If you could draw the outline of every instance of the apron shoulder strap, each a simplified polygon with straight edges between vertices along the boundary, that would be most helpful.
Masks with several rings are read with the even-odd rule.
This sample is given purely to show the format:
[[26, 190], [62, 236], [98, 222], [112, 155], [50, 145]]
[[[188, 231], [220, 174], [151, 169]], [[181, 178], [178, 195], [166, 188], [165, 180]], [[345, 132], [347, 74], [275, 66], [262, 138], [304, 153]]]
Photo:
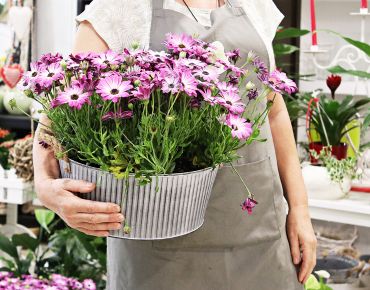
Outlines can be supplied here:
[[153, 4], [153, 9], [156, 10], [160, 10], [164, 8], [164, 1], [166, 0], [152, 0]]
[[240, 16], [245, 14], [244, 8], [243, 7], [242, 0], [226, 0], [227, 3], [225, 4], [229, 5], [232, 10], [233, 14], [237, 16]]

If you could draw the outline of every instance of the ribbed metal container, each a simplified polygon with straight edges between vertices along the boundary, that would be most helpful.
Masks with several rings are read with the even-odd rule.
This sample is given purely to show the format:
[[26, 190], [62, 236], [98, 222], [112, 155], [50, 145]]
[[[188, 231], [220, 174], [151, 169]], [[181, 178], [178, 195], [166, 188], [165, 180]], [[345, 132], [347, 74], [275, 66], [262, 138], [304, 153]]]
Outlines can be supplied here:
[[71, 160], [70, 163], [60, 160], [61, 177], [88, 181], [96, 184], [96, 190], [90, 194], [84, 194], [80, 196], [93, 201], [112, 202], [120, 205], [127, 224], [131, 229], [131, 233], [125, 233], [122, 229], [109, 232], [111, 237], [139, 240], [156, 240], [173, 238], [191, 233], [201, 227], [204, 221], [205, 213], [215, 179], [219, 168], [212, 168], [186, 173], [153, 176], [151, 182], [143, 186], [132, 175], [129, 179], [127, 191], [125, 179], [117, 179], [114, 175], [96, 168], [90, 167]]

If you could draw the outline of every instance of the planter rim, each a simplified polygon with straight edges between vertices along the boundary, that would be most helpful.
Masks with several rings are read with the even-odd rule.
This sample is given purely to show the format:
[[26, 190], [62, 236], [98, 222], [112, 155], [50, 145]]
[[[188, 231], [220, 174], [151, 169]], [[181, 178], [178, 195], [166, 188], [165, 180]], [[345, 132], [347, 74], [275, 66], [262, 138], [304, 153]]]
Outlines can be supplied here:
[[[340, 143], [336, 145], [329, 145], [333, 147], [341, 146], [348, 147], [348, 144], [343, 142]], [[322, 142], [318, 141], [314, 141], [316, 142], [311, 142], [308, 144], [315, 144], [325, 146]]]
[[[181, 173], [164, 174], [152, 175], [150, 176], [153, 177], [164, 177], [183, 176], [198, 173], [202, 173], [202, 172], [214, 170], [219, 167], [221, 166], [219, 165], [215, 166], [217, 167], [208, 167], [203, 169]], [[73, 163], [86, 168], [93, 169], [99, 171], [101, 171], [112, 176], [114, 176], [114, 174], [96, 167], [90, 166], [89, 165], [78, 162], [72, 159], [69, 159], [69, 162], [66, 161], [61, 159], [60, 161], [67, 163]], [[129, 177], [135, 177], [135, 174], [129, 174]]]

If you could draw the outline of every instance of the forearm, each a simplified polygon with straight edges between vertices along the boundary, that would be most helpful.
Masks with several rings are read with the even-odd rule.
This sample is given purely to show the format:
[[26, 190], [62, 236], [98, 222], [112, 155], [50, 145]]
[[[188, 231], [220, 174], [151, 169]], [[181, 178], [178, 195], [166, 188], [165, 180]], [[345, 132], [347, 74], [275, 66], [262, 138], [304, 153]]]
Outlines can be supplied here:
[[275, 99], [275, 103], [269, 117], [271, 128], [276, 154], [279, 171], [286, 197], [290, 208], [303, 206], [307, 208], [308, 202], [305, 186], [303, 179], [294, 137], [289, 115], [282, 97], [278, 95]]
[[48, 123], [48, 119], [43, 115], [40, 120], [41, 123], [38, 128], [36, 132], [34, 140], [33, 153], [33, 160], [35, 176], [35, 182], [36, 186], [41, 182], [46, 179], [50, 179], [50, 178], [54, 179], [59, 177], [59, 169], [56, 158], [55, 158], [53, 150], [49, 147], [50, 148], [45, 148], [38, 143], [44, 140], [39, 140], [38, 134], [41, 129], [43, 125]]

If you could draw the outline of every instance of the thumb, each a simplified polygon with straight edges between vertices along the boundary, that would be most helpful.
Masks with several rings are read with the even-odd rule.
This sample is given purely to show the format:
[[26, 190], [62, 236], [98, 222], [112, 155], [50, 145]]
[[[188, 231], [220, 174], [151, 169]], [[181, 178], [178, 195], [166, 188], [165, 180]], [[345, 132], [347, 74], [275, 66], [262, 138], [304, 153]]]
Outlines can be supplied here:
[[67, 191], [78, 193], [88, 193], [92, 192], [95, 188], [95, 184], [81, 180], [63, 179], [61, 179], [63, 189]]

